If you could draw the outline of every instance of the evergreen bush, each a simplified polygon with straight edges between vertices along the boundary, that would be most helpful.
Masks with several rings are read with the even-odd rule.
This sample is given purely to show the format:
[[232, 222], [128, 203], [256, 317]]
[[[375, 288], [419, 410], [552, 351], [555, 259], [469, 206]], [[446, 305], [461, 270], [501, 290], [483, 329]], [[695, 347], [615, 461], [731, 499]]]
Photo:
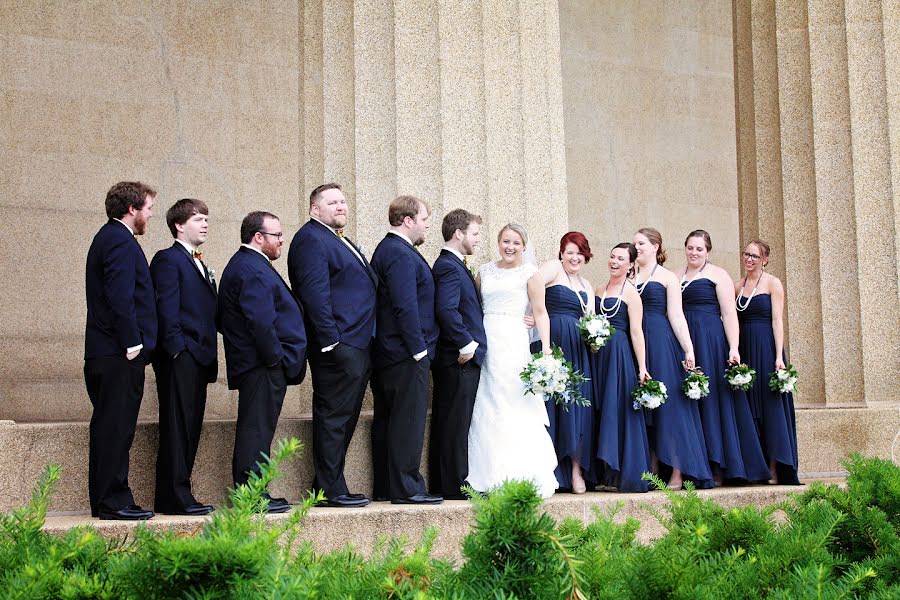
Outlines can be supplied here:
[[668, 497], [667, 509], [655, 515], [667, 532], [662, 538], [646, 546], [636, 542], [638, 520], [617, 518], [621, 505], [606, 512], [595, 510], [595, 520], [586, 524], [572, 517], [558, 523], [542, 510], [533, 482], [508, 482], [485, 498], [473, 493], [474, 525], [463, 543], [461, 564], [431, 557], [437, 531], [429, 528], [412, 549], [403, 538], [382, 538], [367, 559], [351, 547], [319, 555], [308, 542], [297, 541], [305, 517], [322, 496], [309, 497], [286, 518], [266, 518], [264, 492], [279, 473], [279, 466], [300, 451], [299, 441], [281, 441], [272, 457], [263, 461], [260, 474], [229, 494], [229, 503], [190, 536], [138, 527], [130, 541], [103, 538], [90, 527], [75, 528], [58, 537], [41, 531], [54, 485], [61, 475], [58, 467], [48, 466], [27, 506], [0, 517], [0, 598], [42, 599], [185, 598], [411, 600], [517, 599], [716, 598], [830, 599], [869, 598], [884, 600], [900, 598], [900, 467], [888, 461], [854, 455], [845, 463], [849, 473], [846, 486], [815, 484], [778, 506], [725, 509], [689, 487], [686, 492], [670, 492], [657, 477], [646, 475]]

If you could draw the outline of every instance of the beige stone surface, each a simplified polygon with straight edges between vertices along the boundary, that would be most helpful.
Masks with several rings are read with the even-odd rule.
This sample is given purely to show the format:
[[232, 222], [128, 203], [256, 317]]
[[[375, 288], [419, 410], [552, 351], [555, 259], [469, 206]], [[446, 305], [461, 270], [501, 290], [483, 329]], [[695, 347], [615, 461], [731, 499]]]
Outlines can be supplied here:
[[[0, 342], [4, 349], [0, 377], [0, 417], [17, 419], [89, 419], [90, 409], [82, 380], [84, 305], [84, 258], [92, 237], [105, 220], [103, 201], [106, 190], [118, 180], [138, 178], [158, 188], [155, 216], [141, 243], [148, 257], [173, 242], [164, 222], [164, 211], [179, 197], [199, 197], [211, 207], [211, 235], [205, 247], [208, 263], [219, 273], [237, 245], [239, 222], [249, 210], [264, 208], [283, 216], [288, 232], [298, 225], [299, 127], [298, 2], [258, 5], [235, 3], [216, 10], [212, 6], [176, 1], [161, 3], [3, 3], [0, 30], [0, 153], [0, 211], [3, 239], [0, 279], [17, 282], [0, 297]], [[224, 391], [212, 393], [210, 414], [233, 416], [233, 406]], [[150, 369], [141, 417], [155, 418], [155, 393]]]
[[[879, 3], [850, 0], [846, 4], [847, 18], [848, 81], [852, 137], [854, 201], [858, 263], [858, 275], [863, 375], [865, 380], [865, 396], [867, 402], [891, 400], [896, 393], [896, 378], [884, 377], [884, 373], [900, 373], [900, 358], [892, 345], [884, 343], [882, 333], [897, 332], [900, 321], [896, 273], [884, 269], [884, 264], [897, 263], [896, 249], [884, 241], [898, 235], [894, 228], [894, 202], [890, 168], [891, 157], [888, 122], [888, 102], [885, 72], [885, 53], [884, 30]], [[870, 260], [879, 255], [881, 260]]]
[[[813, 157], [813, 136], [810, 82], [809, 38], [806, 26], [806, 8], [799, 3], [777, 2], [775, 10], [777, 43], [780, 137], [783, 198], [784, 245], [781, 249], [773, 248], [773, 254], [785, 253], [786, 315], [791, 324], [790, 337], [786, 344], [791, 362], [804, 373], [811, 385], [799, 391], [797, 398], [807, 403], [825, 398], [824, 380], [819, 250], [818, 222], [810, 217], [817, 213], [815, 167]], [[763, 155], [759, 160], [764, 162], [771, 159]]]
[[590, 264], [586, 274], [595, 283], [606, 279], [606, 253], [615, 243], [630, 239], [637, 228], [651, 225], [661, 230], [673, 269], [684, 263], [682, 247], [685, 234], [698, 227], [708, 230], [713, 238], [716, 262], [737, 276], [739, 237], [732, 13], [730, 2], [680, 3], [648, 6], [627, 2], [560, 2], [560, 31], [562, 46], [562, 77], [569, 204], [569, 228], [585, 231], [599, 260]]
[[[44, 466], [51, 463], [61, 465], [64, 470], [51, 507], [58, 511], [87, 511], [87, 423], [40, 423], [16, 424], [8, 421], [0, 424], [0, 511], [8, 510], [26, 501]], [[895, 403], [874, 408], [830, 409], [801, 409], [796, 412], [800, 476], [827, 476], [844, 471], [841, 462], [851, 451], [900, 461], [900, 406]], [[204, 425], [192, 482], [195, 495], [201, 500], [218, 503], [224, 498], [231, 481], [231, 460], [234, 432], [234, 420], [208, 420]], [[284, 466], [284, 477], [273, 486], [273, 493], [297, 502], [312, 482], [311, 419], [284, 419], [280, 421], [275, 438], [295, 436], [306, 446], [298, 459]], [[139, 504], [152, 505], [158, 430], [156, 423], [143, 421], [139, 423], [131, 456], [130, 484]], [[351, 491], [370, 494], [372, 483], [370, 444], [371, 412], [363, 412], [348, 453], [345, 474]], [[428, 435], [423, 456], [422, 473], [427, 476]]]
[[[388, 537], [405, 537], [408, 550], [419, 541], [427, 528], [436, 527], [437, 535], [432, 552], [433, 557], [460, 560], [463, 538], [470, 532], [475, 514], [469, 501], [456, 500], [433, 506], [399, 506], [386, 503], [375, 503], [359, 509], [312, 507], [301, 527], [300, 539], [311, 541], [317, 552], [329, 552], [351, 546], [364, 555], [370, 555], [378, 543]], [[662, 536], [666, 531], [650, 511], [664, 514], [669, 503], [663, 492], [655, 491], [644, 494], [627, 494], [603, 492], [590, 492], [581, 496], [558, 494], [543, 502], [542, 509], [557, 521], [570, 516], [588, 523], [596, 520], [598, 513], [605, 516], [614, 511], [617, 523], [631, 516], [641, 523], [636, 537], [640, 543], [647, 543]], [[749, 488], [723, 488], [699, 491], [700, 497], [713, 500], [728, 508], [752, 505], [762, 507], [780, 503], [804, 488], [794, 486], [762, 486]], [[132, 522], [101, 521], [78, 515], [50, 515], [43, 530], [58, 534], [78, 525], [90, 525], [105, 537], [128, 538], [139, 524]], [[209, 518], [159, 515], [142, 524], [151, 528], [189, 534], [195, 534]], [[266, 516], [266, 520], [275, 523], [289, 518], [286, 514]], [[825, 480], [840, 484], [842, 479]]]

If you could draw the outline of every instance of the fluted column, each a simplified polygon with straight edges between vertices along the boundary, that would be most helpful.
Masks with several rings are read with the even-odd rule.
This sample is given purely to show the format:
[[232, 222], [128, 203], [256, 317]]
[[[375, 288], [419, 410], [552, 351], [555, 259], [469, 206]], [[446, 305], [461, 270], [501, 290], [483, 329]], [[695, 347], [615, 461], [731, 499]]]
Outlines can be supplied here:
[[[820, 402], [825, 399], [823, 354], [818, 225], [810, 216], [817, 213], [816, 184], [813, 155], [813, 130], [810, 81], [809, 42], [807, 31], [807, 12], [804, 4], [792, 1], [779, 0], [776, 4], [779, 104], [781, 147], [780, 159], [783, 179], [783, 228], [789, 234], [784, 245], [787, 294], [786, 310], [791, 326], [789, 344], [791, 361], [804, 376], [804, 385], [797, 398], [804, 402]], [[770, 156], [758, 155], [764, 163], [774, 159]]]
[[304, 2], [300, 25], [303, 66], [301, 75], [304, 163], [301, 169], [305, 192], [325, 180], [342, 182], [353, 207], [350, 230], [369, 252], [388, 228], [386, 207], [396, 194], [411, 193], [426, 199], [433, 208], [433, 226], [422, 251], [432, 259], [442, 245], [439, 224], [446, 211], [461, 206], [485, 217], [485, 239], [479, 260], [495, 256], [494, 234], [501, 225], [512, 220], [523, 222], [533, 235], [538, 256], [547, 257], [568, 223], [563, 129], [558, 6], [554, 0], [502, 1], [422, 0], [321, 0]]
[[[895, 257], [900, 257], [900, 0], [882, 0], [883, 44], [885, 59], [885, 81], [887, 92], [887, 105], [888, 135], [890, 151], [890, 165], [893, 196], [893, 213]], [[900, 281], [900, 261], [895, 261], [896, 277]]]

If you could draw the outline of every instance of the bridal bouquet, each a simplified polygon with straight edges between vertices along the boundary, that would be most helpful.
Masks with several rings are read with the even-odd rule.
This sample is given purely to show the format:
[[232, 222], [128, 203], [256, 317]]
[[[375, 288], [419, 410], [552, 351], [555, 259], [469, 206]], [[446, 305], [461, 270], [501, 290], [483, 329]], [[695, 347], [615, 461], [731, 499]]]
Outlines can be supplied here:
[[579, 389], [579, 385], [588, 379], [579, 371], [575, 370], [570, 362], [566, 361], [562, 350], [557, 346], [552, 346], [552, 354], [546, 355], [539, 353], [533, 354], [532, 359], [520, 374], [520, 378], [525, 384], [526, 393], [544, 396], [545, 401], [552, 399], [556, 404], [562, 405], [566, 411], [570, 405], [590, 406], [590, 401], [582, 396]]
[[667, 389], [664, 383], [650, 379], [644, 383], [635, 388], [632, 392], [633, 404], [634, 411], [641, 408], [654, 409], [665, 403], [667, 397]]
[[702, 371], [699, 366], [689, 370], [689, 373], [683, 382], [681, 387], [686, 396], [693, 400], [699, 400], [708, 396], [710, 392], [709, 385], [709, 379]]
[[780, 369], [770, 375], [769, 386], [772, 391], [779, 393], [789, 393], [793, 394], [796, 390], [796, 385], [798, 378], [798, 374], [796, 370], [791, 364], [787, 364], [785, 369]]
[[748, 391], [752, 386], [756, 376], [756, 371], [744, 363], [730, 365], [725, 372], [725, 378], [733, 390], [739, 390]]
[[591, 351], [595, 353], [606, 344], [609, 339], [616, 331], [609, 322], [608, 318], [604, 315], [590, 313], [580, 318], [578, 324], [578, 329], [582, 338], [587, 344]]

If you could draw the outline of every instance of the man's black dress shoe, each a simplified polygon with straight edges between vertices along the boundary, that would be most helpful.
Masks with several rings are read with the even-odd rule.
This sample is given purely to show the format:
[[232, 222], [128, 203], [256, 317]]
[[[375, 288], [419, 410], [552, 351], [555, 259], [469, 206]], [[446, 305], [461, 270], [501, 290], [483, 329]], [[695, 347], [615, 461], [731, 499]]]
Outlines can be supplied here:
[[214, 511], [214, 507], [210, 505], [206, 505], [198, 502], [195, 502], [183, 508], [177, 508], [169, 510], [158, 509], [158, 512], [162, 514], [173, 515], [198, 516], [204, 516]]
[[267, 493], [263, 493], [262, 497], [269, 500], [269, 507], [277, 506], [281, 507], [282, 506], [290, 507], [289, 502], [285, 498], [281, 497], [272, 497]]
[[390, 500], [391, 499], [385, 496], [373, 496], [372, 501], [375, 502], [386, 502]]
[[369, 499], [364, 496], [362, 497], [355, 497], [349, 494], [343, 494], [335, 497], [326, 499], [323, 505], [330, 507], [363, 507], [369, 504]]
[[443, 497], [425, 493], [421, 493], [407, 498], [395, 498], [391, 500], [391, 504], [423, 504], [428, 505], [439, 504], [444, 501]]
[[369, 499], [367, 498], [369, 497], [364, 494], [356, 493], [347, 493], [346, 495], [349, 497], [359, 499]]
[[146, 510], [136, 505], [130, 505], [117, 510], [102, 508], [98, 509], [98, 516], [100, 520], [146, 520], [151, 518], [155, 515], [152, 511]]

